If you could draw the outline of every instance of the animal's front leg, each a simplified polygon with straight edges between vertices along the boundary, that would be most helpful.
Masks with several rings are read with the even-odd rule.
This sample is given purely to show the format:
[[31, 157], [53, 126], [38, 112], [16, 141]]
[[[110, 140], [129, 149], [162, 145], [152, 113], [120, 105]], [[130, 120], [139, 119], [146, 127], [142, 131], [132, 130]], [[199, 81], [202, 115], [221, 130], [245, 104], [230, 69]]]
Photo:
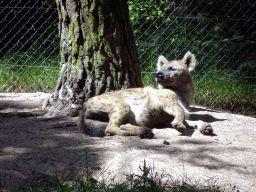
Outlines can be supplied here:
[[174, 119], [171, 124], [173, 128], [174, 128], [178, 131], [182, 133], [185, 131], [186, 127], [184, 124], [185, 118], [185, 113], [183, 109], [181, 107], [177, 106], [173, 106], [166, 108], [166, 110], [165, 111], [169, 114], [174, 116]]

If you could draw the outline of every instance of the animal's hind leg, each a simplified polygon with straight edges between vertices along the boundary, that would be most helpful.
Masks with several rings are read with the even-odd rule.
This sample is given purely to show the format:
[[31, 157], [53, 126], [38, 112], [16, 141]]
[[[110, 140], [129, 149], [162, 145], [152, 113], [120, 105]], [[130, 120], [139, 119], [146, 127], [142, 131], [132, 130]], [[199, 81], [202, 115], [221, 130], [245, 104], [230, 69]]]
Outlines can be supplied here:
[[121, 125], [120, 128], [121, 130], [125, 130], [133, 133], [136, 135], [137, 135], [142, 138], [151, 138], [155, 135], [154, 134], [151, 129], [139, 126], [132, 125], [128, 123], [129, 124]]
[[112, 135], [128, 136], [132, 136], [137, 135], [137, 134], [131, 131], [121, 130], [120, 127], [128, 118], [130, 114], [130, 106], [126, 103], [121, 101], [117, 101], [114, 105], [111, 113], [109, 113], [109, 121], [108, 125], [106, 129], [106, 133]]

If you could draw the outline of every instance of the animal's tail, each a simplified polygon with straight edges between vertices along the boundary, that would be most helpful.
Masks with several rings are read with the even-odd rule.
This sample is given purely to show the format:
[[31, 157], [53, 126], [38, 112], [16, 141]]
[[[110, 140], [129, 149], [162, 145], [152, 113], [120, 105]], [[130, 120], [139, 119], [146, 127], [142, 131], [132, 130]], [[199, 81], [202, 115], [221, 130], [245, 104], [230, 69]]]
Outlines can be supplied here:
[[86, 116], [83, 111], [81, 112], [80, 112], [77, 124], [79, 133], [80, 132], [84, 132], [84, 133], [89, 135], [93, 137], [102, 137], [106, 135], [105, 130], [108, 124], [108, 122], [104, 122], [91, 119], [86, 118]]

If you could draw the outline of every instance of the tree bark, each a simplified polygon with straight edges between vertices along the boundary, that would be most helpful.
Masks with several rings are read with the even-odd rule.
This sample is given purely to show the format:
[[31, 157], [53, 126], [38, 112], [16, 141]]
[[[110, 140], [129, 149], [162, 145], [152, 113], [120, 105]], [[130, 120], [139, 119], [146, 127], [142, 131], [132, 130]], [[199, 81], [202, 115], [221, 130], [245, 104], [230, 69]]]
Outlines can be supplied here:
[[137, 51], [134, 41], [134, 39], [129, 20], [129, 12], [126, 0], [56, 0], [59, 16], [59, 28], [61, 39], [61, 56], [59, 78], [53, 96], [52, 106], [51, 110], [53, 114], [64, 112], [72, 116], [77, 115], [77, 110], [82, 106], [83, 102], [96, 95], [109, 91], [119, 89], [137, 87], [143, 87], [142, 83]]

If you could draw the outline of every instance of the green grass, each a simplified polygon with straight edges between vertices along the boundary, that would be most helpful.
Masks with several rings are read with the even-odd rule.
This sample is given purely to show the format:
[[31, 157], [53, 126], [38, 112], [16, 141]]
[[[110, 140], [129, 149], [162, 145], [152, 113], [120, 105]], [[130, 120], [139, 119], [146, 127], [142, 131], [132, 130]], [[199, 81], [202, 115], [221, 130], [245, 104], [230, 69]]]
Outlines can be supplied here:
[[9, 55], [0, 61], [0, 92], [32, 92], [41, 91], [46, 92], [54, 90], [55, 86], [57, 82], [58, 74], [59, 58], [56, 56], [52, 56], [48, 58], [45, 55], [35, 56], [28, 55], [24, 53], [14, 53]]
[[247, 80], [243, 78], [239, 78], [239, 74], [237, 72], [224, 70], [218, 71], [217, 69], [213, 69], [208, 71], [207, 69], [208, 73], [202, 76], [197, 76], [194, 78], [197, 86], [197, 94], [195, 98], [197, 104], [198, 103], [206, 106], [210, 106], [216, 108], [220, 108], [226, 110], [231, 111], [238, 114], [249, 115], [256, 115], [256, 84]]
[[[45, 178], [37, 182], [30, 182], [27, 179], [20, 185], [11, 189], [6, 190], [4, 191], [20, 192], [29, 192], [27, 191], [36, 192], [219, 192], [224, 191], [214, 184], [210, 185], [198, 184], [198, 182], [193, 182], [197, 184], [190, 184], [184, 181], [182, 182], [176, 181], [172, 179], [167, 180], [164, 176], [160, 176], [152, 171], [151, 167], [147, 166], [145, 159], [143, 166], [139, 167], [141, 174], [126, 174], [126, 181], [118, 183], [114, 182], [98, 181], [91, 176], [92, 171], [100, 169], [97, 167], [89, 167], [90, 157], [96, 155], [91, 152], [89, 148], [85, 147], [82, 151], [78, 151], [84, 155], [84, 160], [79, 163], [79, 167], [84, 170], [85, 175], [77, 174], [72, 181], [68, 182], [60, 179], [57, 175], [46, 175]], [[0, 192], [4, 190], [4, 185], [0, 184]]]

